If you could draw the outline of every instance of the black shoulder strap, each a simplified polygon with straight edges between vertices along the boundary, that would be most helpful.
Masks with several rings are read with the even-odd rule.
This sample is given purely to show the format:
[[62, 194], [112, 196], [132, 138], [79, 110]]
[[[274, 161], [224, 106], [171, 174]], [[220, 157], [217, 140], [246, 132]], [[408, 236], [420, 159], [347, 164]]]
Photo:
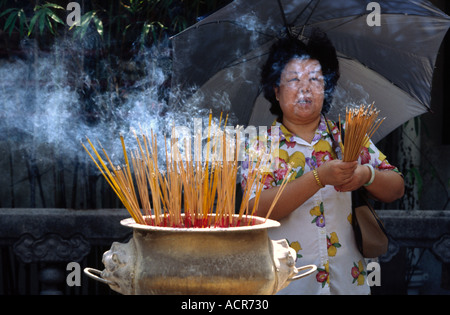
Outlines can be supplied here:
[[[334, 138], [330, 129], [329, 122], [325, 115], [323, 114], [327, 127], [328, 136], [330, 137], [333, 144], [332, 146], [334, 151], [337, 152], [337, 150], [335, 149], [339, 148], [339, 144], [337, 142]], [[341, 140], [344, 145], [344, 142], [345, 130], [343, 129], [340, 121], [338, 121], [338, 127], [341, 132]]]

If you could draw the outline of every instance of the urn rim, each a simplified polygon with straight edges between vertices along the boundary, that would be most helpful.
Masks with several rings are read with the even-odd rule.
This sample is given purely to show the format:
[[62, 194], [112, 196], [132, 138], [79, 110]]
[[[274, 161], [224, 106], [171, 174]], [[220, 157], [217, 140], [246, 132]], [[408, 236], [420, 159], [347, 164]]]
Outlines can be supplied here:
[[[120, 221], [121, 225], [135, 229], [149, 231], [181, 232], [201, 233], [210, 232], [226, 232], [249, 231], [266, 229], [278, 227], [282, 224], [277, 221], [270, 219], [263, 218], [258, 216], [253, 216], [249, 215], [244, 217], [248, 220], [255, 220], [257, 224], [248, 225], [225, 227], [216, 227], [212, 226], [208, 227], [169, 227], [149, 225], [142, 224], [136, 223], [133, 218], [127, 218]], [[233, 218], [237, 218], [240, 216], [234, 213]], [[184, 214], [181, 214], [183, 218], [184, 218]]]

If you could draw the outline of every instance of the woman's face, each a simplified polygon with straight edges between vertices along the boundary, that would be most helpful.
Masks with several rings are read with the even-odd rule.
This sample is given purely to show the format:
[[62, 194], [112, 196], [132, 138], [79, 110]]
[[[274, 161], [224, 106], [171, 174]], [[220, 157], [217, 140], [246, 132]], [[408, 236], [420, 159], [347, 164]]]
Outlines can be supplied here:
[[279, 87], [275, 87], [275, 93], [283, 114], [283, 120], [287, 120], [292, 123], [299, 124], [305, 123], [313, 121], [319, 117], [322, 109], [324, 98], [324, 80], [320, 64], [316, 59], [298, 58], [292, 58], [282, 71], [280, 78], [280, 83]]

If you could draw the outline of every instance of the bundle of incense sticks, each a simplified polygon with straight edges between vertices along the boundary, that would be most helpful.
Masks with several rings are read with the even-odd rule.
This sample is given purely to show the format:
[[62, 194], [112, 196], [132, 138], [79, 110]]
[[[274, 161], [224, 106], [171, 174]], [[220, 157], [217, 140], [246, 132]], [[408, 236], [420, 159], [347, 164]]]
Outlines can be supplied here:
[[[156, 226], [185, 227], [226, 227], [252, 224], [252, 221], [247, 219], [249, 215], [253, 215], [257, 207], [265, 179], [265, 165], [268, 155], [261, 154], [255, 158], [250, 156], [248, 178], [238, 215], [234, 217], [236, 200], [236, 184], [240, 143], [240, 127], [236, 128], [235, 137], [231, 139], [220, 129], [222, 113], [217, 127], [212, 130], [211, 121], [212, 113], [209, 117], [206, 160], [192, 159], [191, 142], [186, 138], [184, 155], [180, 150], [173, 136], [168, 144], [165, 138], [166, 152], [166, 163], [165, 170], [161, 171], [158, 165], [158, 143], [152, 131], [151, 136], [134, 134], [138, 149], [128, 153], [122, 136], [120, 136], [125, 162], [124, 166], [114, 165], [105, 150], [100, 146], [106, 161], [102, 157], [91, 141], [86, 139], [93, 153], [82, 143], [84, 148], [130, 214], [137, 223]], [[198, 147], [192, 149], [197, 154], [202, 152], [200, 135], [196, 135], [195, 143]], [[276, 203], [289, 178], [286, 176], [272, 205]], [[255, 192], [255, 205], [249, 210], [249, 200], [253, 188]], [[233, 159], [227, 156], [228, 151], [234, 153]]]
[[368, 142], [384, 120], [386, 118], [378, 119], [379, 111], [374, 107], [374, 103], [368, 106], [362, 105], [357, 108], [346, 108], [345, 131], [343, 151], [343, 161], [356, 161], [360, 156], [362, 149], [366, 146]]

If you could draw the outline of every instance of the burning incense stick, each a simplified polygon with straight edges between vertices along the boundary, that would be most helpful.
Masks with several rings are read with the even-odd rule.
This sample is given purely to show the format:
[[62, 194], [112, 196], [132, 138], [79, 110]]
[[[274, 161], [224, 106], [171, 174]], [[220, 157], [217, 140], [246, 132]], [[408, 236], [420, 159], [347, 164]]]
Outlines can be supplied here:
[[[82, 143], [81, 144], [132, 217], [137, 223], [158, 226], [185, 227], [222, 227], [239, 225], [245, 216], [252, 215], [257, 207], [266, 176], [264, 170], [267, 157], [263, 155], [258, 156], [255, 164], [248, 162], [252, 166], [249, 175], [248, 184], [240, 206], [238, 220], [234, 219], [239, 150], [240, 144], [240, 127], [238, 127], [234, 138], [227, 137], [225, 130], [221, 131], [222, 114], [217, 128], [212, 127], [212, 116], [210, 112], [208, 130], [206, 161], [192, 159], [191, 140], [185, 140], [184, 160], [173, 135], [169, 143], [165, 137], [166, 157], [166, 169], [162, 172], [158, 165], [158, 145], [153, 131], [149, 137], [143, 133], [140, 137], [134, 132], [138, 148], [128, 154], [123, 136], [120, 137], [125, 162], [124, 166], [114, 165], [102, 146], [102, 150], [107, 162], [105, 162], [91, 141], [87, 139], [90, 149]], [[201, 134], [196, 134], [194, 144], [194, 156], [201, 155]], [[255, 202], [253, 209], [249, 209], [248, 205], [252, 187], [256, 187]], [[283, 182], [272, 205], [277, 201], [288, 179]], [[229, 159], [227, 155], [228, 149], [234, 149], [234, 158]], [[182, 216], [182, 208], [184, 213], [184, 220]], [[224, 126], [226, 126], [227, 115]]]
[[357, 161], [363, 148], [371, 138], [384, 120], [385, 119], [378, 119], [379, 111], [374, 106], [374, 102], [368, 106], [361, 105], [359, 108], [346, 109], [345, 130], [343, 153], [343, 161]]

